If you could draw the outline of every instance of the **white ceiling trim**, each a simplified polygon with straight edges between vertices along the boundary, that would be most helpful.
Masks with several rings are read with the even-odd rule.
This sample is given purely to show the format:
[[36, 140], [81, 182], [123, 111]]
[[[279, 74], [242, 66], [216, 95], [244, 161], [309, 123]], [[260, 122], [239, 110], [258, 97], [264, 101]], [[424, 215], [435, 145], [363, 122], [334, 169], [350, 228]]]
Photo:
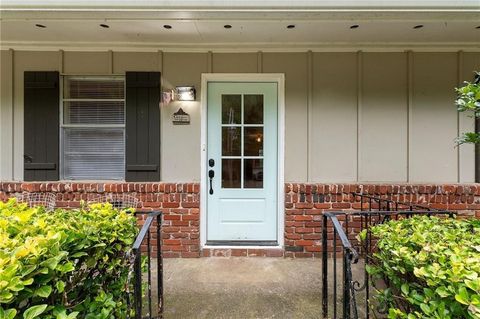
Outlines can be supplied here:
[[480, 43], [459, 43], [455, 42], [445, 43], [357, 43], [249, 43], [202, 43], [197, 45], [193, 44], [171, 43], [136, 43], [126, 42], [122, 43], [118, 42], [113, 43], [69, 42], [10, 42], [0, 41], [0, 47], [2, 50], [11, 49], [25, 51], [55, 51], [59, 50], [72, 51], [116, 51], [139, 52], [155, 52], [159, 51], [170, 52], [224, 52], [228, 53], [249, 52], [305, 52], [309, 51], [318, 52], [354, 52], [358, 51], [373, 52], [402, 52], [406, 51], [427, 52], [455, 52], [459, 51], [472, 52], [480, 52]]
[[279, 20], [290, 21], [321, 20], [330, 21], [334, 20], [385, 21], [400, 20], [411, 21], [415, 20], [422, 21], [450, 21], [454, 20], [465, 21], [480, 21], [480, 4], [478, 8], [424, 9], [297, 9], [237, 9], [233, 8], [227, 9], [191, 9], [187, 10], [169, 9], [127, 9], [123, 8], [69, 9], [59, 9], [55, 8], [45, 9], [19, 8], [21, 9], [0, 8], [1, 20], [69, 20], [74, 19], [91, 20], [95, 19], [118, 20], [146, 20], [151, 19], [180, 20], [207, 20], [211, 21], [228, 20], [249, 20], [264, 21]]
[[88, 0], [2, 0], [2, 6], [15, 8], [36, 7], [44, 8], [61, 7], [88, 7], [92, 8], [105, 7], [154, 8], [205, 8], [209, 9], [218, 8], [265, 8], [269, 9], [274, 8], [297, 8], [301, 7], [310, 9], [317, 8], [339, 8], [343, 7], [352, 8], [426, 8], [449, 7], [479, 7], [478, 0], [368, 0], [297, 0], [293, 2], [290, 0], [264, 0], [260, 1], [256, 0], [138, 0], [134, 1], [128, 0], [98, 0], [94, 1]]

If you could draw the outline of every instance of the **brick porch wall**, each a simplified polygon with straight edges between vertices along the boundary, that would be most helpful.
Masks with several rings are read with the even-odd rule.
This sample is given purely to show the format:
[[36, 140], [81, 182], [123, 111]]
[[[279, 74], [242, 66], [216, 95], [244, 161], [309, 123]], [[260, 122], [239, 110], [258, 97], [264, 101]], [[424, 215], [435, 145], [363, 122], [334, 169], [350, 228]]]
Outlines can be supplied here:
[[[393, 185], [381, 184], [322, 184], [286, 183], [285, 188], [285, 257], [319, 257], [322, 251], [321, 241], [322, 223], [322, 211], [360, 210], [360, 199], [353, 196], [353, 192], [376, 196], [402, 202], [414, 203], [442, 210], [455, 211], [459, 216], [480, 218], [480, 184], [470, 184], [466, 185], [454, 184], [397, 184]], [[350, 238], [354, 238], [354, 234], [349, 234]]]
[[[99, 194], [110, 193], [125, 193], [137, 197], [142, 203], [141, 211], [161, 210], [163, 214], [163, 227], [162, 236], [163, 252], [165, 257], [235, 256], [304, 257], [318, 257], [322, 251], [321, 242], [321, 233], [322, 229], [321, 214], [326, 210], [346, 210], [359, 209], [359, 198], [355, 199], [350, 193], [355, 192], [385, 197], [396, 201], [409, 202], [426, 205], [433, 208], [456, 211], [460, 215], [480, 218], [480, 184], [463, 185], [451, 184], [446, 185], [436, 184], [395, 184], [331, 184], [285, 183], [285, 251], [276, 249], [210, 249], [200, 252], [199, 228], [200, 185], [196, 183], [82, 183], [56, 182], [46, 183], [32, 182], [0, 182], [0, 200], [5, 200], [16, 193], [26, 192], [51, 192], [56, 194], [58, 207], [69, 208], [78, 207], [81, 200], [87, 200]], [[138, 223], [142, 223], [141, 216]]]

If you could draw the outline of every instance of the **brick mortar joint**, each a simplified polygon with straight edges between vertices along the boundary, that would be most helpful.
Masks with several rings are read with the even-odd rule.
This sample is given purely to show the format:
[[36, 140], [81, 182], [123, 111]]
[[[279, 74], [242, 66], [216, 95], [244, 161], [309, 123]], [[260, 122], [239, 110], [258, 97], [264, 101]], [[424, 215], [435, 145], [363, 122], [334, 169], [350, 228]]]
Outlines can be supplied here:
[[370, 184], [360, 183], [354, 184], [346, 183], [342, 184], [334, 183], [285, 183], [285, 194], [302, 194], [306, 195], [315, 194], [342, 195], [354, 193], [362, 193], [366, 195], [375, 195], [379, 194], [384, 195], [468, 195], [475, 195], [480, 196], [480, 184], [472, 184], [468, 183], [462, 184], [440, 183], [418, 183], [414, 184], [402, 183], [386, 183]]
[[32, 192], [72, 193], [128, 193], [147, 194], [158, 193], [195, 195], [200, 193], [200, 184], [197, 182], [186, 183], [188, 182], [177, 183], [163, 182], [117, 182], [113, 181], [97, 182], [59, 182], [55, 181], [49, 182], [12, 182], [4, 181], [0, 183], [0, 192], [7, 193]]

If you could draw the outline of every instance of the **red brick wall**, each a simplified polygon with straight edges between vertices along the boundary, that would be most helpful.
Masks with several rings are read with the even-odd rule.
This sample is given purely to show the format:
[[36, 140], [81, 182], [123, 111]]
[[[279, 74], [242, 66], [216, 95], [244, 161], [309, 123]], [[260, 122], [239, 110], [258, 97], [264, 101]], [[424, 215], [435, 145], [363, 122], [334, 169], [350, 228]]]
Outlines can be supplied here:
[[[444, 185], [438, 184], [424, 184], [420, 185], [412, 184], [383, 185], [363, 184], [321, 184], [289, 183], [285, 184], [285, 257], [319, 257], [322, 250], [321, 242], [322, 222], [322, 212], [327, 211], [360, 210], [360, 198], [352, 196], [353, 192], [376, 196], [402, 202], [414, 203], [442, 210], [454, 211], [460, 215], [480, 218], [480, 184], [463, 185], [453, 184]], [[349, 234], [351, 239], [354, 234]]]
[[[285, 251], [274, 249], [211, 249], [200, 252], [199, 227], [199, 219], [200, 187], [198, 183], [79, 183], [57, 182], [47, 183], [21, 182], [1, 182], [0, 187], [0, 200], [5, 200], [16, 193], [26, 192], [54, 192], [57, 197], [57, 207], [78, 207], [81, 200], [88, 200], [99, 194], [110, 193], [124, 193], [138, 197], [142, 204], [141, 211], [161, 210], [163, 214], [163, 229], [162, 236], [163, 252], [165, 257], [235, 256], [257, 256], [318, 257], [322, 251], [321, 242], [322, 225], [321, 220], [322, 213], [326, 210], [351, 210], [360, 208], [359, 199], [352, 196], [352, 192], [381, 196], [397, 201], [417, 203], [444, 210], [453, 210], [462, 215], [480, 217], [480, 184], [464, 185], [414, 185], [326, 184], [285, 183]], [[139, 224], [143, 223], [143, 217], [139, 217]]]

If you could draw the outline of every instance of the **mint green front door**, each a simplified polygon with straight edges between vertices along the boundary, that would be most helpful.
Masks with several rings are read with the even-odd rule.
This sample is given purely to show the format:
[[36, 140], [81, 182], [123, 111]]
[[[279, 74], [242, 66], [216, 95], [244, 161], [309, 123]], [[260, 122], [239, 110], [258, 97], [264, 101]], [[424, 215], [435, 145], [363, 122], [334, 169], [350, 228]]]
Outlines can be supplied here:
[[208, 82], [207, 117], [207, 166], [207, 243], [226, 242], [241, 244], [249, 242], [275, 242], [277, 238], [277, 156], [278, 152], [277, 147], [277, 83], [268, 83]]

